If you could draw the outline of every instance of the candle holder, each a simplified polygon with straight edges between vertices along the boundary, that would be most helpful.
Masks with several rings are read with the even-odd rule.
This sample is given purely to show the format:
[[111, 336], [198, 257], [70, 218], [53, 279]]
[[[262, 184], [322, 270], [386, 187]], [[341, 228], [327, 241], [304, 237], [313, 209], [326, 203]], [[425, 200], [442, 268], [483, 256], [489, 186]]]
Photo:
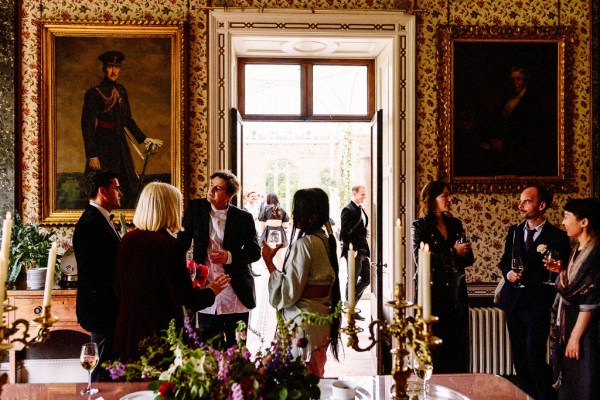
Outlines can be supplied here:
[[[47, 341], [50, 335], [50, 327], [59, 320], [51, 315], [51, 306], [43, 306], [43, 311], [41, 316], [36, 318], [31, 321], [38, 324], [39, 328], [36, 336], [30, 339], [29, 330], [30, 325], [29, 321], [22, 319], [15, 320], [10, 326], [4, 323], [4, 318], [0, 324], [0, 351], [6, 351], [12, 349], [15, 343], [21, 343], [24, 347], [29, 348], [38, 346]], [[10, 305], [4, 305], [4, 313], [15, 311], [17, 307]]]
[[[422, 308], [404, 299], [404, 284], [395, 284], [394, 300], [386, 303], [395, 310], [391, 323], [384, 320], [374, 320], [369, 324], [370, 342], [365, 348], [359, 346], [358, 334], [364, 330], [356, 325], [355, 320], [356, 310], [351, 313], [346, 309], [348, 325], [339, 330], [348, 335], [347, 346], [359, 352], [368, 351], [381, 341], [383, 337], [390, 335], [397, 339], [397, 347], [391, 350], [394, 360], [391, 374], [394, 381], [394, 387], [391, 400], [408, 400], [407, 389], [407, 381], [412, 373], [412, 369], [405, 365], [404, 358], [412, 352], [419, 362], [431, 364], [431, 349], [441, 344], [442, 340], [432, 335], [431, 324], [436, 322], [439, 318], [432, 316], [426, 320], [422, 318]], [[405, 309], [414, 308], [414, 316], [405, 316]], [[380, 340], [375, 337], [375, 327], [380, 331]]]

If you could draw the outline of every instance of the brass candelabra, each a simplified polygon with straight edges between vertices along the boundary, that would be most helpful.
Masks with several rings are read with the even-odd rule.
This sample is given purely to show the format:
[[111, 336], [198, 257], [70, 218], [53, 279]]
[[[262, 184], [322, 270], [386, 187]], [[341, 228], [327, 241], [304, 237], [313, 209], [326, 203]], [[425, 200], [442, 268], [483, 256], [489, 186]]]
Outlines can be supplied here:
[[[388, 335], [397, 339], [397, 347], [391, 350], [394, 360], [391, 373], [395, 383], [392, 395], [392, 400], [409, 400], [407, 392], [407, 382], [413, 369], [406, 365], [404, 359], [411, 352], [419, 363], [431, 364], [431, 349], [443, 342], [431, 334], [431, 324], [436, 322], [439, 318], [432, 316], [426, 320], [422, 317], [422, 308], [404, 299], [404, 284], [396, 284], [394, 290], [394, 300], [386, 304], [394, 309], [393, 317], [390, 323], [384, 320], [374, 320], [369, 324], [370, 342], [367, 347], [360, 347], [358, 338], [358, 334], [362, 332], [362, 328], [356, 326], [355, 316], [359, 311], [349, 312], [345, 311], [347, 315], [348, 323], [347, 327], [340, 328], [342, 332], [348, 335], [347, 346], [359, 352], [368, 351]], [[406, 310], [412, 307], [415, 311], [414, 315], [406, 315]], [[375, 335], [375, 327], [380, 330], [379, 339]]]
[[[14, 347], [14, 343], [20, 343], [27, 348], [35, 347], [47, 341], [50, 335], [50, 327], [59, 320], [51, 315], [51, 305], [43, 307], [43, 311], [40, 317], [35, 318], [32, 322], [37, 323], [39, 328], [36, 336], [30, 338], [29, 332], [30, 322], [23, 319], [15, 320], [12, 324], [7, 325], [4, 320], [4, 316], [0, 315], [1, 320], [0, 323], [0, 351], [7, 351]], [[4, 305], [4, 313], [15, 311], [17, 307], [9, 305]]]

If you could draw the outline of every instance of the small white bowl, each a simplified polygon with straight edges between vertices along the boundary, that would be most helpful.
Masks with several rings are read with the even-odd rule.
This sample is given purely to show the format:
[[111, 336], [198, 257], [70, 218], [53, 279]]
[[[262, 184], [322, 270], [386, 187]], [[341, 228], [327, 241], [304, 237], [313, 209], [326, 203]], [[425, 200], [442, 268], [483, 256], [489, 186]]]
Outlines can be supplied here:
[[356, 383], [349, 381], [343, 381], [337, 380], [332, 383], [332, 400], [351, 400], [355, 399], [356, 393]]

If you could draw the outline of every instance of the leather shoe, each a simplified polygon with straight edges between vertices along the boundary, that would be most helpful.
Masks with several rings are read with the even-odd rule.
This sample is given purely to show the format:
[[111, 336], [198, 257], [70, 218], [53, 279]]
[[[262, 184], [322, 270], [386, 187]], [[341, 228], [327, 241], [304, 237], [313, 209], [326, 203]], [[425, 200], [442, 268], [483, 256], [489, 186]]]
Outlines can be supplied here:
[[359, 314], [356, 314], [355, 317], [356, 320], [360, 321], [364, 321], [365, 319], [364, 317]]

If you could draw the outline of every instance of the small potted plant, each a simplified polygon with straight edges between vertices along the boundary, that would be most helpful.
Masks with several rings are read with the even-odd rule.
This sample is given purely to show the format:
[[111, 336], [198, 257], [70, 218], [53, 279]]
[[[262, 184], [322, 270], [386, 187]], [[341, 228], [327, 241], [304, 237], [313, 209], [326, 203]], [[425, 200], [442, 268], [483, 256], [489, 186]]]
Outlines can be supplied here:
[[[51, 237], [55, 232], [54, 228], [47, 231], [41, 231], [37, 222], [24, 223], [19, 214], [15, 212], [15, 220], [12, 229], [8, 272], [7, 279], [8, 283], [14, 286], [20, 277], [25, 277], [26, 271], [30, 269], [47, 267], [49, 252], [52, 245]], [[60, 256], [57, 256], [57, 263], [55, 267], [56, 274], [60, 274], [59, 264]], [[17, 284], [17, 289], [21, 286]]]

